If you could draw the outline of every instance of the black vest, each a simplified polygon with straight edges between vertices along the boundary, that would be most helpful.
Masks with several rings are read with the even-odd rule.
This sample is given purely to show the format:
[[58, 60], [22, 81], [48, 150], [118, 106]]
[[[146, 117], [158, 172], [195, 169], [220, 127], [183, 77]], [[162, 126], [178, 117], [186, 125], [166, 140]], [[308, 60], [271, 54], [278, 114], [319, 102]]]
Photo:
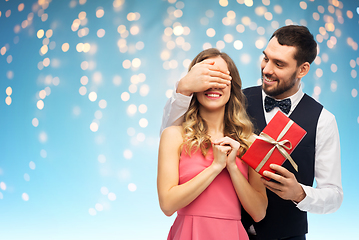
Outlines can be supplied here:
[[[313, 186], [314, 176], [315, 152], [315, 146], [316, 132], [319, 116], [322, 110], [323, 106], [306, 94], [305, 94], [289, 117], [291, 119], [305, 130], [307, 134], [291, 154], [292, 158], [298, 164], [298, 173], [287, 160], [283, 166], [294, 174], [299, 183], [310, 186]], [[274, 193], [267, 189], [268, 205], [266, 216], [263, 220], [258, 223], [254, 223], [255, 229], [260, 240], [299, 236], [308, 233], [307, 213], [299, 210], [292, 201], [282, 199]], [[247, 111], [254, 125], [256, 134], [259, 134], [267, 124], [266, 124], [263, 107], [262, 92], [261, 86], [248, 88], [243, 90], [248, 102]], [[242, 218], [243, 225], [247, 227], [254, 222], [248, 219], [249, 215], [243, 211]]]

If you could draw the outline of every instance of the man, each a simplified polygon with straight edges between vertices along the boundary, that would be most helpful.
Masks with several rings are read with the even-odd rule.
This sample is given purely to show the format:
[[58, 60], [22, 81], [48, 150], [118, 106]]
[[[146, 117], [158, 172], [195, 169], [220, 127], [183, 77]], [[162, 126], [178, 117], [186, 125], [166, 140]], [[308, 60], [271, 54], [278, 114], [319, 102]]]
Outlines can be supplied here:
[[[306, 76], [317, 54], [317, 45], [312, 35], [306, 27], [291, 25], [282, 27], [274, 32], [266, 48], [263, 52], [264, 56], [261, 63], [262, 81], [262, 86], [248, 88], [243, 90], [248, 100], [247, 110], [256, 128], [256, 133], [259, 134], [277, 111], [281, 111], [306, 130], [307, 134], [291, 155], [300, 169], [297, 173], [287, 161], [281, 166], [272, 164], [271, 168], [277, 173], [265, 172], [264, 175], [276, 181], [262, 180], [267, 189], [268, 202], [267, 215], [261, 222], [253, 224], [258, 239], [282, 239], [303, 240], [308, 231], [307, 212], [323, 214], [334, 212], [340, 207], [343, 197], [343, 192], [341, 182], [341, 171], [339, 135], [335, 117], [316, 101], [304, 93], [301, 88], [301, 79]], [[187, 109], [193, 93], [210, 88], [220, 88], [230, 80], [226, 72], [213, 66], [210, 61], [204, 61], [191, 70], [186, 76], [179, 81], [176, 91], [165, 107], [161, 130], [167, 126], [181, 123], [181, 118]], [[244, 225], [248, 223], [244, 213], [242, 217]], [[312, 187], [315, 178], [317, 187]]]

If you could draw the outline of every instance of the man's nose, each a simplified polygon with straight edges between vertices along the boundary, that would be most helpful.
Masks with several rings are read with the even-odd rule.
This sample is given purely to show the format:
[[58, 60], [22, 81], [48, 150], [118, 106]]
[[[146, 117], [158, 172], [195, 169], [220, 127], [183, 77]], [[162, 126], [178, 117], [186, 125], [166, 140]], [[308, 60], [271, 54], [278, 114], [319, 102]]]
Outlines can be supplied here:
[[264, 62], [262, 65], [262, 70], [263, 74], [269, 74], [269, 75], [273, 74], [273, 64], [270, 62]]

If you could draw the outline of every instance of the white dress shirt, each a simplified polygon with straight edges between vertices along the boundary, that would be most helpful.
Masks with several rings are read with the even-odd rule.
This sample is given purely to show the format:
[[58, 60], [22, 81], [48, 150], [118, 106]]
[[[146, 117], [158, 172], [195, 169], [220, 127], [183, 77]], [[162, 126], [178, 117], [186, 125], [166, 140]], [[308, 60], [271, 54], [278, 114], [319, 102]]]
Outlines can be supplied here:
[[[312, 213], [322, 214], [335, 212], [341, 205], [343, 198], [343, 193], [341, 181], [341, 170], [340, 149], [339, 134], [336, 121], [335, 116], [323, 108], [318, 120], [316, 137], [315, 156], [315, 177], [316, 187], [301, 185], [307, 196], [296, 205], [300, 210]], [[174, 91], [171, 98], [167, 102], [164, 108], [161, 129], [161, 134], [165, 127], [173, 125], [180, 125], [183, 121], [183, 116], [189, 106], [192, 97], [183, 95]], [[290, 97], [292, 105], [288, 116], [292, 113], [304, 95], [302, 88], [299, 91]], [[267, 123], [272, 119], [276, 112], [280, 110], [277, 106], [273, 110], [268, 113], [264, 111], [265, 118]], [[267, 94], [262, 91], [263, 100]], [[263, 110], [264, 108], [264, 100], [263, 102]]]

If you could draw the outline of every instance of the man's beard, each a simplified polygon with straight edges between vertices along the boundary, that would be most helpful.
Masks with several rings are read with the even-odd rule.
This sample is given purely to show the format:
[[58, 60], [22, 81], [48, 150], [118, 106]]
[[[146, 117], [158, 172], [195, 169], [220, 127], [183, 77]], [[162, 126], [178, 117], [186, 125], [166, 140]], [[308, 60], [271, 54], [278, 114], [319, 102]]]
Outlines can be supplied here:
[[296, 82], [296, 77], [297, 73], [295, 71], [293, 74], [290, 78], [290, 82], [276, 82], [278, 83], [276, 88], [268, 89], [263, 86], [265, 86], [263, 82], [264, 81], [263, 76], [263, 69], [262, 71], [262, 88], [266, 94], [272, 97], [275, 97], [281, 95], [289, 90], [294, 87], [294, 86]]

